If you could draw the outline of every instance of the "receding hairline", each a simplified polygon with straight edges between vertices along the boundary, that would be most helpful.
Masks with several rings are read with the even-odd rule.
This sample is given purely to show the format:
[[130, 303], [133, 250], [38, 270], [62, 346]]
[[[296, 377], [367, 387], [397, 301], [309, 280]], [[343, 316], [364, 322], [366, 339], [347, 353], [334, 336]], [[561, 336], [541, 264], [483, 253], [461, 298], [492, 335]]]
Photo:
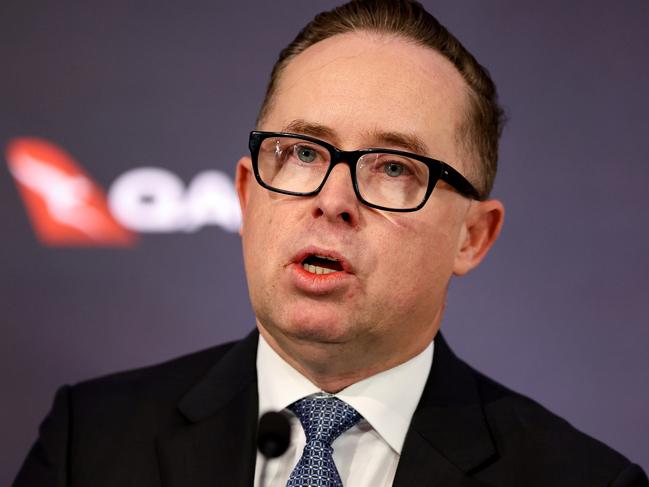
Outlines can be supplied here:
[[306, 52], [328, 40], [335, 38], [353, 36], [366, 36], [374, 39], [378, 38], [398, 40], [402, 41], [407, 44], [424, 48], [439, 55], [440, 59], [451, 67], [461, 81], [466, 97], [466, 108], [468, 117], [463, 117], [463, 122], [465, 119], [470, 120], [470, 111], [472, 107], [470, 96], [478, 96], [465, 78], [455, 65], [440, 50], [404, 33], [397, 32], [383, 28], [362, 26], [337, 33], [313, 43], [304, 49], [286, 58], [280, 63], [277, 64], [277, 70], [273, 84], [267, 92], [256, 120], [256, 128], [260, 127], [268, 113], [271, 109], [277, 92], [285, 70], [292, 61]]

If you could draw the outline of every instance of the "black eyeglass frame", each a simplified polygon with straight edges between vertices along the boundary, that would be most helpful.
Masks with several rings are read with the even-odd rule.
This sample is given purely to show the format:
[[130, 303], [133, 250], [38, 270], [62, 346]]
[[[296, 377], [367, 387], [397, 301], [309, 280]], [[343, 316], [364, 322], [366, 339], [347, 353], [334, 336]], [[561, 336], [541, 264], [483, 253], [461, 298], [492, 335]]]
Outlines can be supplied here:
[[[417, 154], [399, 150], [378, 148], [370, 148], [351, 151], [343, 151], [324, 141], [310, 136], [292, 133], [280, 132], [252, 131], [249, 138], [249, 147], [251, 154], [254, 175], [258, 183], [264, 188], [277, 193], [298, 196], [314, 196], [321, 191], [334, 167], [341, 162], [347, 164], [350, 170], [354, 192], [359, 201], [367, 206], [381, 210], [397, 212], [413, 212], [422, 208], [426, 203], [436, 184], [440, 179], [451, 186], [462, 195], [475, 200], [483, 200], [480, 194], [469, 181], [451, 166], [442, 161]], [[385, 207], [368, 202], [361, 196], [356, 176], [356, 168], [358, 161], [362, 156], [375, 153], [384, 153], [402, 156], [417, 160], [425, 164], [429, 170], [428, 186], [422, 202], [414, 208], [395, 208]], [[321, 184], [315, 190], [308, 192], [297, 192], [279, 189], [271, 186], [264, 182], [259, 174], [258, 157], [262, 141], [273, 137], [287, 137], [310, 142], [320, 145], [329, 151], [330, 157], [330, 162]]]

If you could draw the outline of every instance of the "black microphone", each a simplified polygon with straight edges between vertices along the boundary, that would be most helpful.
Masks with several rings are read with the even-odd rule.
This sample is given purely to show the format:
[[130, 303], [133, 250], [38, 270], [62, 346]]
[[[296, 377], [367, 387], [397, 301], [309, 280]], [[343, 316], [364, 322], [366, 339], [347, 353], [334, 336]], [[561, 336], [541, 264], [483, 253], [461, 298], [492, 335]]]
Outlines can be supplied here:
[[264, 457], [264, 461], [261, 470], [259, 487], [265, 487], [266, 467], [269, 460], [280, 456], [288, 449], [291, 433], [289, 420], [285, 415], [279, 412], [270, 411], [263, 414], [260, 418], [257, 437], [257, 448]]

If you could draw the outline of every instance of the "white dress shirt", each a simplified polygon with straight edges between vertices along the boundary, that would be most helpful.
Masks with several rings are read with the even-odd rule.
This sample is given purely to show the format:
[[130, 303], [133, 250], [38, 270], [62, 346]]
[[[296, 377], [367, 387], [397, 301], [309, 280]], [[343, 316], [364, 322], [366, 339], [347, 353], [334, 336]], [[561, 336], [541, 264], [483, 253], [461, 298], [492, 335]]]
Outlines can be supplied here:
[[[365, 418], [345, 432], [333, 442], [333, 457], [344, 487], [388, 487], [392, 485], [405, 437], [413, 414], [421, 396], [432, 362], [434, 345], [432, 341], [425, 350], [407, 362], [351, 385], [335, 395], [356, 409]], [[290, 474], [301, 457], [306, 441], [304, 432], [298, 418], [286, 408], [295, 401], [322, 391], [280, 357], [260, 335], [257, 354], [257, 373], [260, 416], [267, 411], [286, 411], [290, 417], [291, 429], [291, 443], [286, 453], [280, 457], [269, 461], [266, 470], [266, 486], [260, 486], [260, 474], [264, 459], [261, 454], [257, 454], [254, 486], [259, 487], [285, 487]]]

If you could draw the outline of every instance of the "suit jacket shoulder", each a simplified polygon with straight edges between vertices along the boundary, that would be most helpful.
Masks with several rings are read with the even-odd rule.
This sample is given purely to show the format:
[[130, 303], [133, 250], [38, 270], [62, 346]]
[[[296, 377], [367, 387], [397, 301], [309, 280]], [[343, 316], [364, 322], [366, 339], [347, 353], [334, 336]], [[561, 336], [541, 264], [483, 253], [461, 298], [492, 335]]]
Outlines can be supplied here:
[[236, 343], [232, 342], [199, 351], [158, 364], [108, 375], [65, 387], [71, 400], [79, 412], [98, 416], [90, 419], [118, 420], [124, 414], [130, 414], [133, 407], [144, 408], [151, 407], [162, 408], [166, 405], [173, 409], [184, 395], [205, 376], [208, 372]]
[[649, 486], [649, 482], [641, 469], [624, 457], [602, 443], [584, 434], [536, 402], [503, 386], [475, 370], [454, 355], [442, 336], [438, 335], [435, 341], [435, 356], [426, 387], [407, 436], [394, 485], [400, 487], [411, 485], [438, 485], [430, 480], [434, 478], [442, 485], [547, 486], [606, 486], [610, 485]]
[[[478, 386], [483, 401], [485, 415], [500, 458], [498, 465], [490, 467], [493, 472], [500, 471], [499, 476], [516, 464], [517, 471], [526, 471], [526, 475], [538, 478], [542, 471], [552, 485], [609, 485], [612, 480], [632, 465], [628, 459], [603, 443], [578, 430], [567, 421], [548, 410], [534, 400], [509, 390], [476, 372]], [[485, 477], [490, 472], [486, 468]]]
[[[255, 353], [257, 337], [253, 334], [243, 341], [225, 344], [156, 365], [109, 375], [59, 389], [50, 412], [40, 427], [39, 438], [28, 455], [15, 481], [14, 486], [113, 486], [117, 485], [160, 486], [164, 475], [184, 476], [180, 472], [189, 465], [183, 458], [192, 450], [187, 450], [177, 459], [169, 450], [179, 442], [192, 441], [192, 436], [183, 436], [196, 421], [218, 413], [221, 407], [233, 422], [220, 421], [222, 429], [215, 439], [219, 444], [215, 447], [208, 446], [208, 451], [215, 452], [227, 445], [229, 436], [244, 435], [249, 426], [238, 424], [234, 418], [247, 424], [256, 419]], [[255, 402], [254, 407], [231, 407], [230, 402], [243, 394], [247, 405]], [[179, 478], [179, 485], [202, 485], [199, 479], [193, 484]]]

